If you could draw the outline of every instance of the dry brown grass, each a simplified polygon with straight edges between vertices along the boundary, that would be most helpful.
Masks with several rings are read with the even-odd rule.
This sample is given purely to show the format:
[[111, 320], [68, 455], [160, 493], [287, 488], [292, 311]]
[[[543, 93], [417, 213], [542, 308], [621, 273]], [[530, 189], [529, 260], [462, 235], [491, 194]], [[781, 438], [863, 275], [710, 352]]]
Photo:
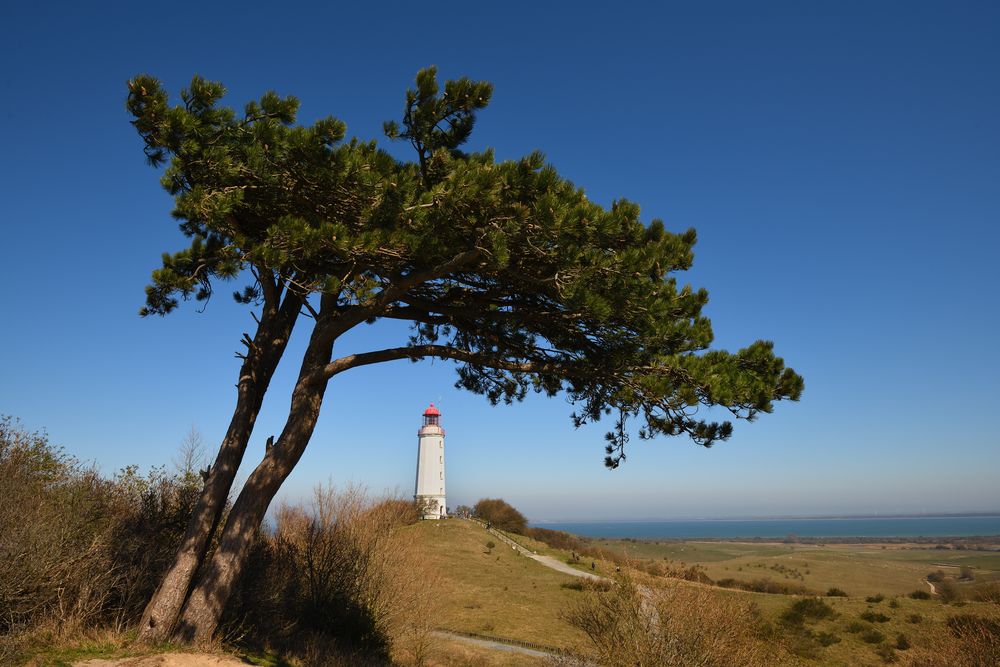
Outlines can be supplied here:
[[606, 667], [673, 666], [727, 667], [734, 665], [753, 667], [774, 664], [773, 651], [760, 635], [760, 622], [752, 603], [735, 598], [721, 597], [706, 589], [682, 585], [654, 588], [638, 585], [629, 575], [623, 575], [609, 592], [591, 592], [565, 614], [566, 620], [586, 633], [591, 642], [590, 659]]
[[986, 613], [974, 614], [961, 614], [950, 617], [946, 623], [947, 630], [933, 633], [930, 637], [928, 645], [912, 652], [907, 663], [913, 667], [995, 667], [1000, 664], [1000, 612], [989, 609]]
[[427, 664], [433, 644], [429, 636], [436, 613], [434, 593], [437, 576], [402, 529], [417, 520], [413, 504], [394, 497], [370, 497], [360, 486], [341, 489], [318, 487], [311, 503], [278, 508], [273, 535], [262, 534], [242, 582], [227, 629], [231, 636], [241, 634], [263, 648], [272, 647], [312, 665], [323, 655], [343, 654], [356, 661], [374, 660], [376, 665], [391, 659], [413, 665]]

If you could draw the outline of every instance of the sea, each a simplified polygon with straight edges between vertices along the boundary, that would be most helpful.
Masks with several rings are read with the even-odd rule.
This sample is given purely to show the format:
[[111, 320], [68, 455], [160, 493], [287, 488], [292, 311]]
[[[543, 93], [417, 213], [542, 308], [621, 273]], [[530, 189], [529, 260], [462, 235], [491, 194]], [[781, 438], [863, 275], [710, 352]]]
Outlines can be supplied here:
[[1000, 535], [1000, 516], [928, 516], [878, 517], [741, 519], [579, 522], [540, 522], [531, 525], [543, 528], [568, 532], [582, 536], [603, 538], [668, 539], [737, 539], [803, 537], [963, 537]]

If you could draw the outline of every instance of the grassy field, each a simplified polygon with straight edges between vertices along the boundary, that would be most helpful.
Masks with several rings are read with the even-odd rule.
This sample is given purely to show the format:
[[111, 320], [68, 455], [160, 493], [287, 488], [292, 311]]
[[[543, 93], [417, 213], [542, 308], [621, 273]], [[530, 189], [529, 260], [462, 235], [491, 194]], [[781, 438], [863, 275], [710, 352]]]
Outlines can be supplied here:
[[[713, 587], [719, 596], [746, 596], [753, 599], [788, 650], [784, 665], [882, 665], [890, 651], [905, 665], [905, 657], [945, 632], [944, 619], [959, 613], [995, 613], [996, 607], [974, 602], [947, 605], [936, 599], [916, 600], [906, 595], [915, 590], [929, 590], [923, 577], [944, 565], [974, 567], [978, 581], [1000, 575], [1000, 555], [986, 552], [936, 550], [925, 545], [810, 545], [753, 543], [600, 541], [600, 545], [626, 553], [632, 558], [701, 565], [712, 579], [728, 577], [748, 579], [763, 577], [797, 583], [825, 592], [830, 586], [844, 589], [850, 596], [823, 598], [833, 612], [826, 618], [808, 619], [800, 625], [790, 624], [782, 617], [801, 596], [754, 593]], [[525, 640], [556, 647], [573, 648], [585, 645], [585, 637], [563, 619], [563, 612], [582, 594], [561, 585], [572, 579], [513, 552], [472, 522], [451, 520], [444, 522], [424, 522], [409, 528], [440, 572], [443, 603], [440, 627]], [[514, 536], [523, 546], [567, 561], [571, 555], [521, 536]], [[615, 564], [596, 559], [597, 573], [613, 576]], [[640, 574], [643, 581], [651, 585], [679, 582]], [[589, 572], [591, 557], [575, 565]], [[492, 550], [485, 548], [488, 541], [498, 542]], [[914, 647], [899, 650], [896, 645]]]
[[[441, 611], [439, 624], [442, 628], [517, 639], [560, 648], [582, 645], [584, 635], [560, 619], [559, 614], [579, 593], [561, 586], [575, 578], [549, 569], [534, 561], [519, 555], [474, 523], [460, 520], [422, 522], [407, 528], [424, 548], [431, 563], [441, 578], [438, 584], [444, 604]], [[485, 544], [491, 541], [497, 544], [489, 550]]]
[[924, 580], [927, 574], [936, 570], [956, 570], [962, 566], [972, 567], [977, 580], [988, 580], [1000, 577], [1000, 553], [969, 551], [942, 550], [924, 545], [863, 545], [835, 544], [827, 546], [765, 543], [683, 542], [644, 542], [603, 540], [595, 543], [636, 558], [665, 559], [689, 565], [701, 565], [712, 579], [732, 578], [746, 580], [765, 577], [778, 581], [799, 584], [822, 593], [833, 587], [844, 589], [850, 596], [904, 595], [918, 589], [928, 590]]

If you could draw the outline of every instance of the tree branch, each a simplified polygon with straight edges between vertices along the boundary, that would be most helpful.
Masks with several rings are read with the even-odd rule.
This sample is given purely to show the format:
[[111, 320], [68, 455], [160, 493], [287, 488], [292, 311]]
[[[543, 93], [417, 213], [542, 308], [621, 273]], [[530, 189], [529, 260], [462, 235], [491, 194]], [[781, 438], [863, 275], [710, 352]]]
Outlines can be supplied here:
[[566, 367], [555, 361], [514, 361], [497, 356], [446, 346], [429, 344], [392, 348], [346, 356], [335, 360], [325, 366], [315, 380], [326, 380], [351, 368], [402, 359], [417, 359], [432, 357], [462, 361], [491, 368], [519, 373], [536, 373], [560, 371], [566, 372]]

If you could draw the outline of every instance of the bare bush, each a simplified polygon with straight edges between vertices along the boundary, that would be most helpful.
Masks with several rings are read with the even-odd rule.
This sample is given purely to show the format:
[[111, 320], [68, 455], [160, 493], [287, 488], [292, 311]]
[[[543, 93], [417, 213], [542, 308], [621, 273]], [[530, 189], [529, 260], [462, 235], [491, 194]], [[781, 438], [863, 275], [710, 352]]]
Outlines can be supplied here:
[[178, 475], [167, 475], [161, 468], [141, 476], [135, 467], [126, 468], [109, 480], [49, 443], [45, 432], [29, 432], [18, 422], [6, 416], [0, 419], [0, 623], [0, 644], [4, 639], [42, 629], [52, 636], [65, 636], [100, 625], [118, 632], [137, 617], [178, 543], [198, 487]]
[[590, 660], [608, 667], [660, 666], [664, 667], [698, 665], [704, 667], [753, 666], [773, 664], [770, 646], [760, 637], [761, 625], [758, 614], [752, 603], [702, 588], [679, 585], [654, 589], [637, 585], [628, 575], [623, 575], [609, 591], [590, 593], [564, 615], [567, 621], [587, 634], [592, 647]]
[[433, 600], [435, 574], [427, 569], [414, 545], [400, 530], [418, 518], [412, 503], [393, 497], [373, 499], [357, 486], [341, 490], [319, 486], [310, 505], [282, 506], [277, 510], [274, 535], [260, 534], [229, 612], [227, 632], [237, 629], [294, 653], [302, 653], [301, 647], [338, 645], [341, 651], [360, 650], [373, 659], [399, 655], [412, 664], [423, 664], [428, 657], [434, 613]]
[[910, 652], [914, 654], [910, 664], [914, 667], [951, 667], [959, 665], [966, 667], [994, 667], [1000, 663], [1000, 615], [995, 614], [985, 615], [964, 614], [950, 617], [946, 622], [947, 632], [931, 634], [928, 638], [929, 644]]

